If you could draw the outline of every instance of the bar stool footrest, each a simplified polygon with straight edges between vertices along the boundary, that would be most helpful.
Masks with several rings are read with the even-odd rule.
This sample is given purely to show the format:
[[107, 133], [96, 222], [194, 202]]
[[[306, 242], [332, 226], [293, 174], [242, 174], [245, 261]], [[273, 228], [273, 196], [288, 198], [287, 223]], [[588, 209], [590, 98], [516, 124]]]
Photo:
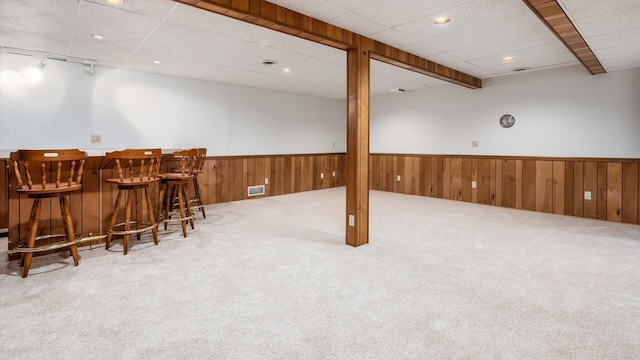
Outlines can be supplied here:
[[[115, 235], [125, 235], [136, 234], [144, 232], [158, 227], [158, 222], [152, 225], [147, 221], [141, 221], [140, 223], [143, 227], [139, 229], [121, 230], [114, 230], [125, 225], [124, 221], [123, 223], [116, 224], [113, 228], [108, 230], [108, 233]], [[132, 226], [138, 222], [132, 220], [130, 223]]]
[[[58, 242], [51, 244], [38, 246], [31, 248], [26, 247], [26, 242], [24, 241], [20, 242], [16, 247], [6, 252], [8, 256], [9, 255], [20, 253], [32, 253], [49, 251], [59, 249], [76, 245], [82, 242], [82, 238], [76, 238], [75, 240]], [[66, 237], [66, 234], [52, 234], [38, 237], [35, 239], [38, 240], [49, 238]]]

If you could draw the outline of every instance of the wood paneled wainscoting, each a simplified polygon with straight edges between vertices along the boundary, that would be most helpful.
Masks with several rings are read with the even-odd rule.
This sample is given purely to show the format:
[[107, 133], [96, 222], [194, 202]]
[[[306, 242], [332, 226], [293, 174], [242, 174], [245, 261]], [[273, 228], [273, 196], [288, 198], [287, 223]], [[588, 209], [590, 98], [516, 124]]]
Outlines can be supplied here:
[[[395, 154], [371, 154], [370, 159], [370, 189], [461, 201], [519, 209], [633, 224], [640, 224], [640, 159], [551, 158], [469, 156], [412, 155]], [[586, 191], [591, 193], [591, 200], [584, 199]]]
[[[328, 153], [322, 154], [213, 157], [207, 157], [203, 173], [198, 175], [202, 199], [205, 204], [210, 204], [248, 199], [247, 186], [265, 185], [265, 195], [255, 197], [273, 196], [336, 187], [345, 185], [345, 153]], [[71, 215], [74, 220], [76, 234], [84, 238], [106, 233], [117, 192], [117, 186], [105, 182], [105, 179], [114, 177], [114, 169], [105, 165], [105, 158], [98, 156], [86, 158], [82, 192], [73, 193], [70, 198]], [[17, 194], [11, 167], [6, 166], [0, 181], [2, 188], [0, 215], [7, 224], [9, 236], [8, 248], [12, 249], [26, 236], [30, 213], [31, 200]], [[42, 215], [38, 227], [38, 234], [51, 233], [64, 233], [62, 222], [51, 210], [51, 199], [43, 199], [42, 204]], [[162, 171], [168, 171], [175, 166], [174, 160], [165, 160]], [[156, 185], [149, 190], [154, 203], [159, 193]], [[84, 245], [102, 243], [101, 239], [84, 243]], [[17, 259], [15, 254], [11, 259]]]

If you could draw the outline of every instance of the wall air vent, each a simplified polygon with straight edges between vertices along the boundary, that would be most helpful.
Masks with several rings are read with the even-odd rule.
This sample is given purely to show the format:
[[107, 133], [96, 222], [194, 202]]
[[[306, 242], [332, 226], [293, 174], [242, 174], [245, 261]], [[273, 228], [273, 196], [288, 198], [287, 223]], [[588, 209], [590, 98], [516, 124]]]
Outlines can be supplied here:
[[265, 186], [263, 185], [260, 185], [256, 186], [249, 186], [248, 189], [248, 197], [263, 195], [265, 194]]

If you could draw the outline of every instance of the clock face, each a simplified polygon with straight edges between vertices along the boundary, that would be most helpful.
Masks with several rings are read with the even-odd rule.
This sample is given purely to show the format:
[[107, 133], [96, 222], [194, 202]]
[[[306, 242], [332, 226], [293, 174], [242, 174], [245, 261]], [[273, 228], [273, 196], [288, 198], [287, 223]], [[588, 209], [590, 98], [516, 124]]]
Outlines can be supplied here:
[[500, 125], [504, 128], [508, 128], [514, 125], [515, 121], [515, 119], [512, 115], [508, 114], [505, 114], [507, 115], [503, 115], [500, 119]]

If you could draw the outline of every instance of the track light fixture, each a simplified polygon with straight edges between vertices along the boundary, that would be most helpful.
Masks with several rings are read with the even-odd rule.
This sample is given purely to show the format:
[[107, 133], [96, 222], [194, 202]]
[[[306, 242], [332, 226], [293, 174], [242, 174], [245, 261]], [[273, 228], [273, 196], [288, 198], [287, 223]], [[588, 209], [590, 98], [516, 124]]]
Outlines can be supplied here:
[[94, 64], [90, 64], [86, 69], [86, 71], [88, 74], [93, 76], [96, 72], [95, 67], [94, 69]]
[[38, 65], [40, 68], [44, 68], [47, 64], [46, 60], [48, 59], [46, 58], [48, 57], [44, 56]]

